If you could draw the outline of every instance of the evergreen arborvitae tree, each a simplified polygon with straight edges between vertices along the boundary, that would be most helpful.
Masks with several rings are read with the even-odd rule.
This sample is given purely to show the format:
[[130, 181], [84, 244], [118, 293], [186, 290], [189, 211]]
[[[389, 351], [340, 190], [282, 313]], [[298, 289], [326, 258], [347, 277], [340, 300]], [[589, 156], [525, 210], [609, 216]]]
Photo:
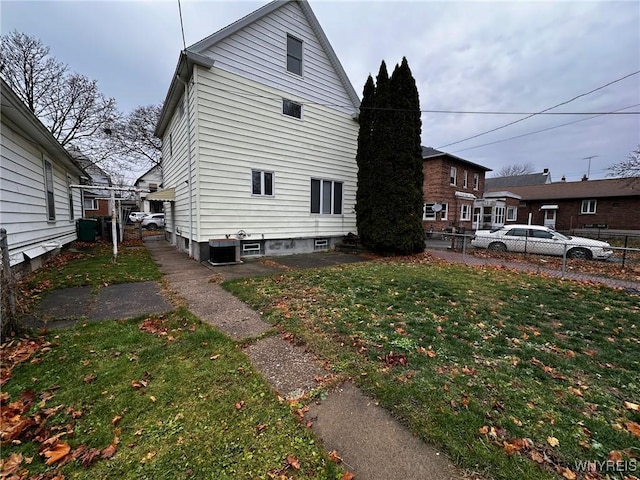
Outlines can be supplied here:
[[360, 108], [359, 121], [360, 126], [358, 138], [358, 147], [356, 159], [358, 170], [358, 186], [356, 196], [356, 210], [357, 226], [360, 238], [363, 243], [368, 244], [371, 237], [370, 231], [371, 227], [371, 196], [373, 175], [371, 165], [371, 158], [374, 151], [372, 145], [373, 138], [372, 137], [374, 109], [375, 103], [375, 84], [370, 74], [363, 89], [363, 97]]
[[397, 66], [390, 80], [385, 62], [381, 63], [375, 86], [370, 76], [365, 86], [361, 108], [357, 158], [358, 168], [357, 217], [358, 231], [363, 245], [381, 253], [408, 254], [424, 251], [424, 236], [422, 224], [422, 185], [423, 181], [420, 139], [421, 126], [418, 93], [407, 62], [403, 59], [402, 66]]
[[394, 193], [395, 197], [394, 208], [397, 221], [394, 231], [396, 252], [406, 254], [424, 251], [424, 230], [422, 221], [423, 203], [423, 164], [421, 142], [421, 117], [418, 91], [406, 58], [402, 59], [401, 65], [396, 67], [391, 78], [391, 88], [396, 128], [394, 138]]

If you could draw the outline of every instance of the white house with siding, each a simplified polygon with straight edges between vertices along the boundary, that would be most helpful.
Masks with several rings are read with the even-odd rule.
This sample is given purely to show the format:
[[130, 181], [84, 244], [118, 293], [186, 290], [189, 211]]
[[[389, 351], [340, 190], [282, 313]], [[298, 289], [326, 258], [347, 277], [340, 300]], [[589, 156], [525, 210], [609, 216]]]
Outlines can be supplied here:
[[0, 226], [7, 231], [11, 269], [29, 272], [39, 267], [48, 255], [76, 239], [76, 219], [82, 216], [81, 192], [68, 186], [80, 183], [81, 177], [88, 176], [69, 154], [55, 139], [45, 127], [22, 102], [2, 79], [1, 86], [0, 200]]
[[357, 174], [356, 160], [359, 99], [308, 3], [302, 0], [272, 2], [181, 52], [155, 134], [162, 139], [163, 189], [146, 198], [165, 200], [166, 232], [173, 243], [199, 260], [211, 259], [210, 245], [226, 246], [235, 245], [242, 256], [287, 254], [330, 248], [347, 233], [356, 231], [355, 203]]

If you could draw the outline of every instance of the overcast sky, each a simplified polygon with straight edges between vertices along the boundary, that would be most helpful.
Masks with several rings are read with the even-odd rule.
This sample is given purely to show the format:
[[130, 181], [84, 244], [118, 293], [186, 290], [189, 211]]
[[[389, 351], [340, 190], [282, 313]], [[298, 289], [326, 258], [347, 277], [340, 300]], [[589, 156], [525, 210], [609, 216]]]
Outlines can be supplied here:
[[[376, 74], [383, 59], [391, 70], [406, 55], [418, 86], [422, 110], [538, 112], [640, 70], [640, 1], [481, 2], [383, 1], [309, 1], [353, 85], [360, 95], [368, 74]], [[74, 70], [98, 81], [102, 92], [116, 99], [121, 110], [128, 111], [139, 105], [163, 102], [182, 46], [177, 1], [0, 1], [1, 33], [15, 30], [40, 38], [54, 56]], [[549, 167], [555, 182], [565, 175], [568, 180], [579, 180], [588, 170], [588, 156], [596, 156], [591, 160], [590, 179], [603, 178], [609, 165], [624, 160], [640, 143], [640, 115], [605, 115], [586, 120], [590, 115], [537, 116], [475, 139], [454, 143], [527, 116], [423, 113], [422, 143], [496, 170], [515, 163], [531, 163], [537, 172]], [[194, 43], [268, 2], [182, 0], [182, 8], [187, 46]], [[556, 112], [610, 112], [626, 108], [628, 112], [640, 112], [640, 73], [551, 111]], [[551, 127], [579, 120], [585, 120], [558, 128]]]

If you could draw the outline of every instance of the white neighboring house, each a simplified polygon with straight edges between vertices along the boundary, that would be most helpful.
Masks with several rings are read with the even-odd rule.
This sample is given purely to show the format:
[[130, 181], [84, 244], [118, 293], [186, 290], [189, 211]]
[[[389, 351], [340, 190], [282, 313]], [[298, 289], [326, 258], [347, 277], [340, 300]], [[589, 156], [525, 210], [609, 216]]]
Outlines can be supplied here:
[[[136, 180], [134, 184], [134, 187], [145, 190], [139, 193], [139, 207], [141, 212], [151, 213], [162, 212], [162, 202], [147, 199], [148, 194], [158, 191], [162, 186], [163, 179], [162, 176], [162, 169], [160, 165], [155, 165]], [[159, 204], [159, 208], [156, 208], [156, 204]]]
[[80, 183], [81, 177], [88, 176], [68, 152], [60, 145], [46, 128], [22, 102], [2, 79], [1, 84], [1, 109], [0, 226], [7, 230], [10, 261], [12, 269], [25, 273], [39, 268], [49, 255], [77, 238], [75, 220], [82, 216], [81, 191], [68, 186]]
[[163, 189], [146, 197], [165, 200], [166, 230], [172, 242], [201, 261], [209, 259], [214, 246], [233, 247], [242, 255], [276, 255], [330, 248], [349, 232], [356, 232], [355, 202], [357, 177], [356, 157], [358, 128], [357, 117], [360, 101], [321, 27], [307, 2], [302, 0], [272, 2], [182, 51], [155, 133], [162, 141]]

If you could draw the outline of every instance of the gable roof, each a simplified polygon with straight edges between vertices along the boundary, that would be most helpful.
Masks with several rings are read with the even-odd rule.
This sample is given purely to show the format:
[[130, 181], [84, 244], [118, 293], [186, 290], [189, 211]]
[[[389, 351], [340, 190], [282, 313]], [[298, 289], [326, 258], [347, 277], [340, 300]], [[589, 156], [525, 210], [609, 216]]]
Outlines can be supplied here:
[[532, 185], [541, 185], [551, 183], [550, 178], [551, 180], [550, 172], [548, 172], [512, 176], [496, 177], [485, 179], [485, 188], [486, 190], [490, 189]]
[[422, 146], [422, 154], [423, 160], [433, 159], [440, 157], [448, 157], [455, 160], [463, 163], [486, 172], [487, 171], [493, 171], [489, 168], [480, 165], [457, 156], [444, 152], [438, 150], [431, 147], [426, 147]]
[[1, 109], [2, 117], [9, 120], [39, 145], [46, 150], [49, 155], [56, 161], [80, 176], [88, 176], [88, 174], [67, 150], [61, 145], [44, 125], [27, 107], [3, 79], [0, 79], [1, 105]]
[[[137, 186], [139, 182], [143, 180], [144, 177], [152, 173], [156, 173], [162, 174], [161, 169], [161, 165], [160, 164], [156, 164], [144, 173], [138, 177], [134, 183], [134, 186]], [[156, 172], [156, 170], [161, 170], [158, 172]]]
[[[640, 196], [640, 178], [630, 179], [610, 179], [594, 180], [571, 182], [557, 182], [540, 185], [531, 185], [516, 187], [509, 187], [507, 190], [521, 196], [523, 200], [549, 200], [572, 199], [583, 199], [613, 197], [636, 196]], [[504, 190], [503, 188], [494, 187], [493, 190]]]
[[183, 90], [178, 87], [179, 78], [186, 82], [190, 76], [194, 64], [210, 69], [214, 64], [213, 59], [201, 54], [206, 50], [249, 25], [268, 15], [287, 4], [294, 3], [298, 5], [305, 16], [334, 69], [353, 104], [355, 110], [360, 107], [360, 99], [352, 85], [337, 56], [311, 8], [307, 0], [275, 0], [271, 2], [187, 48], [181, 53], [176, 71], [167, 95], [159, 121], [154, 134], [159, 137], [163, 135]]

